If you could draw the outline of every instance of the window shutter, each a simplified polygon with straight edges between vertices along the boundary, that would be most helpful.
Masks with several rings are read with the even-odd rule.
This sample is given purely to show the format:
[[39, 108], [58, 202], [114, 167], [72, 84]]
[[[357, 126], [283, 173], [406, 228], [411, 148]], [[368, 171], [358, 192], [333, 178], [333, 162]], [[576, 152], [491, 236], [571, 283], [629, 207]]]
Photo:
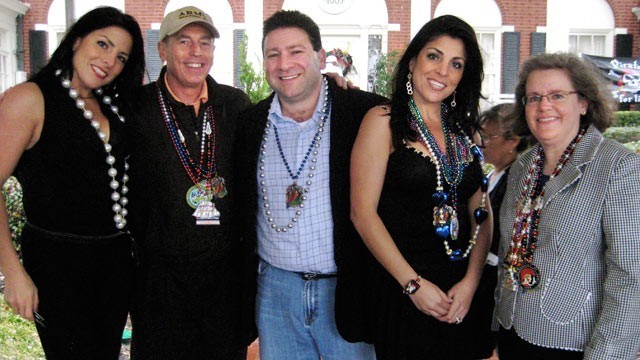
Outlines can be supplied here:
[[31, 76], [39, 71], [46, 65], [47, 61], [47, 32], [40, 30], [29, 30], [29, 44], [30, 56], [29, 54]]
[[503, 32], [503, 57], [502, 62], [503, 66], [502, 73], [502, 85], [501, 83], [502, 93], [514, 93], [517, 80], [520, 58], [519, 56], [520, 52], [520, 32]]
[[535, 32], [537, 33], [531, 33], [531, 47], [530, 45], [531, 50], [530, 52], [531, 56], [535, 56], [546, 52], [546, 33], [541, 33]]
[[[241, 84], [240, 83], [241, 68], [240, 57], [240, 46], [242, 42], [245, 33], [245, 29], [237, 29], [233, 30], [234, 52], [234, 62], [233, 60], [234, 67], [234, 87], [239, 88]], [[246, 89], [241, 89], [244, 90]]]
[[152, 82], [157, 80], [162, 68], [162, 62], [159, 56], [157, 47], [159, 40], [159, 30], [146, 30], [145, 52], [146, 66], [147, 68], [148, 82]]
[[633, 45], [633, 34], [618, 34], [615, 38], [615, 47], [616, 57], [633, 57], [632, 53]]

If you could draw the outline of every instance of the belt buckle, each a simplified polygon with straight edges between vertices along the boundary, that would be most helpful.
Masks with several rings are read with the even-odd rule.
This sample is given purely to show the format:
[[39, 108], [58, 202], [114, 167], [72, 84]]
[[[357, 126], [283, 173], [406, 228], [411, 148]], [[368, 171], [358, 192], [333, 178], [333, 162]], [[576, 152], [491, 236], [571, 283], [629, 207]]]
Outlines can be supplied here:
[[303, 273], [302, 276], [304, 280], [309, 281], [314, 280], [317, 276], [319, 274], [313, 273]]

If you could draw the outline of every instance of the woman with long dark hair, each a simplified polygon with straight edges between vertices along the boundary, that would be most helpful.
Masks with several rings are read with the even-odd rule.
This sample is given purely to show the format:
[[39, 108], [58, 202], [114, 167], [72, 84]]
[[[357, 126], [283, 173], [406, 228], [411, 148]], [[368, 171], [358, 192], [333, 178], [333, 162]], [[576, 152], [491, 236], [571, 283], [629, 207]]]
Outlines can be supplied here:
[[[482, 59], [474, 31], [467, 23], [454, 16], [442, 16], [429, 21], [411, 41], [397, 67], [391, 105], [372, 108], [364, 118], [352, 153], [351, 176], [352, 219], [356, 228], [376, 260], [371, 267], [371, 279], [363, 279], [372, 287], [370, 316], [377, 359], [478, 359], [482, 353], [471, 339], [476, 336], [479, 319], [478, 312], [492, 310], [474, 308], [472, 301], [481, 276], [491, 237], [491, 212], [486, 194], [487, 180], [483, 174], [481, 152], [471, 140], [472, 127], [477, 121], [483, 71]], [[492, 353], [490, 348], [483, 353]]]
[[141, 83], [144, 72], [143, 42], [139, 26], [134, 18], [112, 7], [102, 7], [88, 12], [73, 25], [45, 67], [28, 81], [6, 92], [0, 107], [0, 184], [14, 173], [24, 189], [24, 204], [27, 220], [22, 236], [22, 265], [11, 242], [4, 203], [0, 198], [0, 267], [6, 277], [5, 299], [14, 312], [29, 320], [35, 320], [47, 359], [118, 359], [122, 333], [130, 303], [133, 264], [131, 237], [126, 233], [127, 201], [126, 151], [123, 141], [126, 112], [125, 101]]

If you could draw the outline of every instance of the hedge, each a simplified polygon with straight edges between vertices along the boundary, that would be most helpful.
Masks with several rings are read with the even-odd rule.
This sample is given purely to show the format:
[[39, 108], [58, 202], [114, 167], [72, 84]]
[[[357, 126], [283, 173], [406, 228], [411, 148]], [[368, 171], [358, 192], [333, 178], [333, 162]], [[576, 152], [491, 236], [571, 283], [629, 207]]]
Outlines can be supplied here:
[[636, 126], [632, 127], [612, 127], [607, 129], [604, 134], [605, 137], [615, 140], [623, 144], [627, 143], [640, 141], [640, 126]]
[[616, 121], [615, 126], [619, 127], [640, 126], [640, 111], [615, 111]]

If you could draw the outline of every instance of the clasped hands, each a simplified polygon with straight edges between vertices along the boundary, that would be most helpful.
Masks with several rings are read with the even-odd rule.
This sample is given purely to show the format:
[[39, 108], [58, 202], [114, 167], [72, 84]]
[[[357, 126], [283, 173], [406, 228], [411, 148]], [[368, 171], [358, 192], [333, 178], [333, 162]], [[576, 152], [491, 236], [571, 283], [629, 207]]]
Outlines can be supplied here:
[[470, 283], [464, 279], [457, 283], [446, 293], [433, 283], [423, 279], [420, 289], [410, 296], [411, 299], [416, 307], [425, 314], [432, 316], [437, 320], [451, 324], [460, 324], [464, 319], [468, 312], [476, 287], [475, 285]]

